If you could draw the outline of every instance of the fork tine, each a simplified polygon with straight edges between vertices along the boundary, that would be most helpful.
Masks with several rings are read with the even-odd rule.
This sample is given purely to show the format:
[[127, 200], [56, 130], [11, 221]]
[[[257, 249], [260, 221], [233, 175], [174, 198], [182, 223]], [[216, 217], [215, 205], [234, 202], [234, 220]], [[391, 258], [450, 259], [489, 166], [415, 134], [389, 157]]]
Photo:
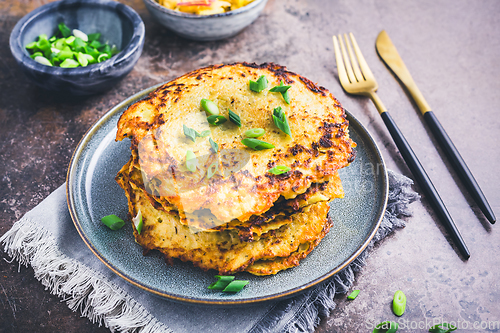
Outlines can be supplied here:
[[352, 83], [357, 82], [356, 78], [352, 69], [352, 67], [348, 56], [347, 55], [343, 40], [342, 39], [341, 35], [338, 36], [339, 39], [340, 47], [343, 59], [349, 80]]
[[344, 64], [342, 55], [340, 50], [339, 47], [338, 41], [336, 36], [333, 36], [334, 51], [336, 59], [338, 75], [341, 83], [343, 86], [345, 83], [349, 83], [349, 79], [347, 75], [346, 68]]
[[356, 59], [352, 50], [351, 45], [348, 38], [346, 34], [344, 34], [344, 37], [347, 49], [351, 63], [353, 70], [358, 82], [360, 82], [364, 80], [364, 78], [361, 72]]
[[352, 33], [349, 33], [350, 38], [360, 67], [362, 72], [364, 76], [367, 80], [375, 80], [374, 76], [365, 60], [357, 43]]

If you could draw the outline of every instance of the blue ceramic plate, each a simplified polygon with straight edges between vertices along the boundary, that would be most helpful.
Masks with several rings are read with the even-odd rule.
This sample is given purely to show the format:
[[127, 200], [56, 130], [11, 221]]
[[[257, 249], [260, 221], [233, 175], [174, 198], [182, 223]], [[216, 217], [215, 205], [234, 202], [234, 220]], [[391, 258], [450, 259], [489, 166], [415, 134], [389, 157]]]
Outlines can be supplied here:
[[111, 214], [115, 214], [127, 220], [127, 201], [123, 191], [114, 180], [116, 174], [130, 157], [130, 141], [115, 142], [116, 126], [119, 117], [128, 106], [143, 98], [158, 86], [145, 90], [129, 98], [109, 111], [88, 131], [79, 144], [70, 163], [67, 178], [67, 195], [70, 212], [78, 232], [95, 255], [114, 272], [130, 283], [151, 293], [177, 301], [193, 303], [226, 305], [254, 303], [291, 296], [323, 281], [341, 270], [359, 255], [369, 243], [378, 228], [386, 207], [388, 188], [387, 172], [380, 151], [366, 129], [351, 115], [347, 113], [350, 124], [350, 135], [357, 144], [357, 157], [353, 163], [340, 171], [346, 198], [333, 200], [331, 213], [334, 225], [318, 247], [297, 267], [281, 272], [274, 276], [258, 277], [245, 273], [237, 274], [237, 278], [250, 280], [249, 284], [238, 294], [228, 294], [206, 289], [214, 280], [214, 272], [205, 272], [188, 263], [177, 263], [173, 266], [167, 265], [159, 253], [143, 256], [142, 249], [135, 241], [130, 223], [118, 231], [112, 231], [100, 222], [101, 217]]

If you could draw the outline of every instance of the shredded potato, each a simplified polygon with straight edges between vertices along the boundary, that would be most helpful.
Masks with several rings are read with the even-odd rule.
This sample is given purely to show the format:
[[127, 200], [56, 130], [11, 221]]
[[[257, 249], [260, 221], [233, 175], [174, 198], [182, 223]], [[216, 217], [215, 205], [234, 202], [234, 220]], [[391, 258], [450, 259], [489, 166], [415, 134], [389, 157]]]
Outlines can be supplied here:
[[157, 0], [159, 4], [169, 9], [178, 11], [188, 13], [199, 15], [210, 15], [224, 13], [245, 6], [255, 0]]

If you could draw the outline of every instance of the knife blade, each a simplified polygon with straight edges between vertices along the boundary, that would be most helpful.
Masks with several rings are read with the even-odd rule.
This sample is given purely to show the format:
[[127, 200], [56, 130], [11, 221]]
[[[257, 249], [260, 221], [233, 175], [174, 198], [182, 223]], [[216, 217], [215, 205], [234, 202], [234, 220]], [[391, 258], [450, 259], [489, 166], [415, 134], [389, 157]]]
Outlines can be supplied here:
[[414, 81], [411, 75], [387, 33], [383, 30], [379, 34], [376, 41], [376, 49], [379, 55], [386, 64], [395, 74], [407, 89], [422, 113], [433, 134], [449, 159], [452, 165], [469, 192], [485, 216], [491, 224], [496, 223], [496, 218], [487, 200], [468, 167], [450, 138], [441, 124], [436, 117]]

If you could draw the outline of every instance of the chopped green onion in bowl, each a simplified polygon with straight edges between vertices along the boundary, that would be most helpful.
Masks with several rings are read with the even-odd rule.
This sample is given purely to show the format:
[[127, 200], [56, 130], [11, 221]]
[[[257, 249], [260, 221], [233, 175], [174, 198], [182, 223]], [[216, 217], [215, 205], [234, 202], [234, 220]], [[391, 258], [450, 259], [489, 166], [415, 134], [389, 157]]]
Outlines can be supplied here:
[[91, 64], [103, 62], [119, 52], [115, 46], [111, 47], [106, 43], [102, 43], [98, 40], [102, 34], [96, 33], [88, 35], [77, 29], [70, 30], [63, 22], [58, 25], [59, 30], [57, 34], [48, 39], [46, 34], [39, 35], [37, 40], [27, 44], [25, 47], [31, 58], [40, 63], [47, 66], [55, 66], [65, 68], [85, 67]]

